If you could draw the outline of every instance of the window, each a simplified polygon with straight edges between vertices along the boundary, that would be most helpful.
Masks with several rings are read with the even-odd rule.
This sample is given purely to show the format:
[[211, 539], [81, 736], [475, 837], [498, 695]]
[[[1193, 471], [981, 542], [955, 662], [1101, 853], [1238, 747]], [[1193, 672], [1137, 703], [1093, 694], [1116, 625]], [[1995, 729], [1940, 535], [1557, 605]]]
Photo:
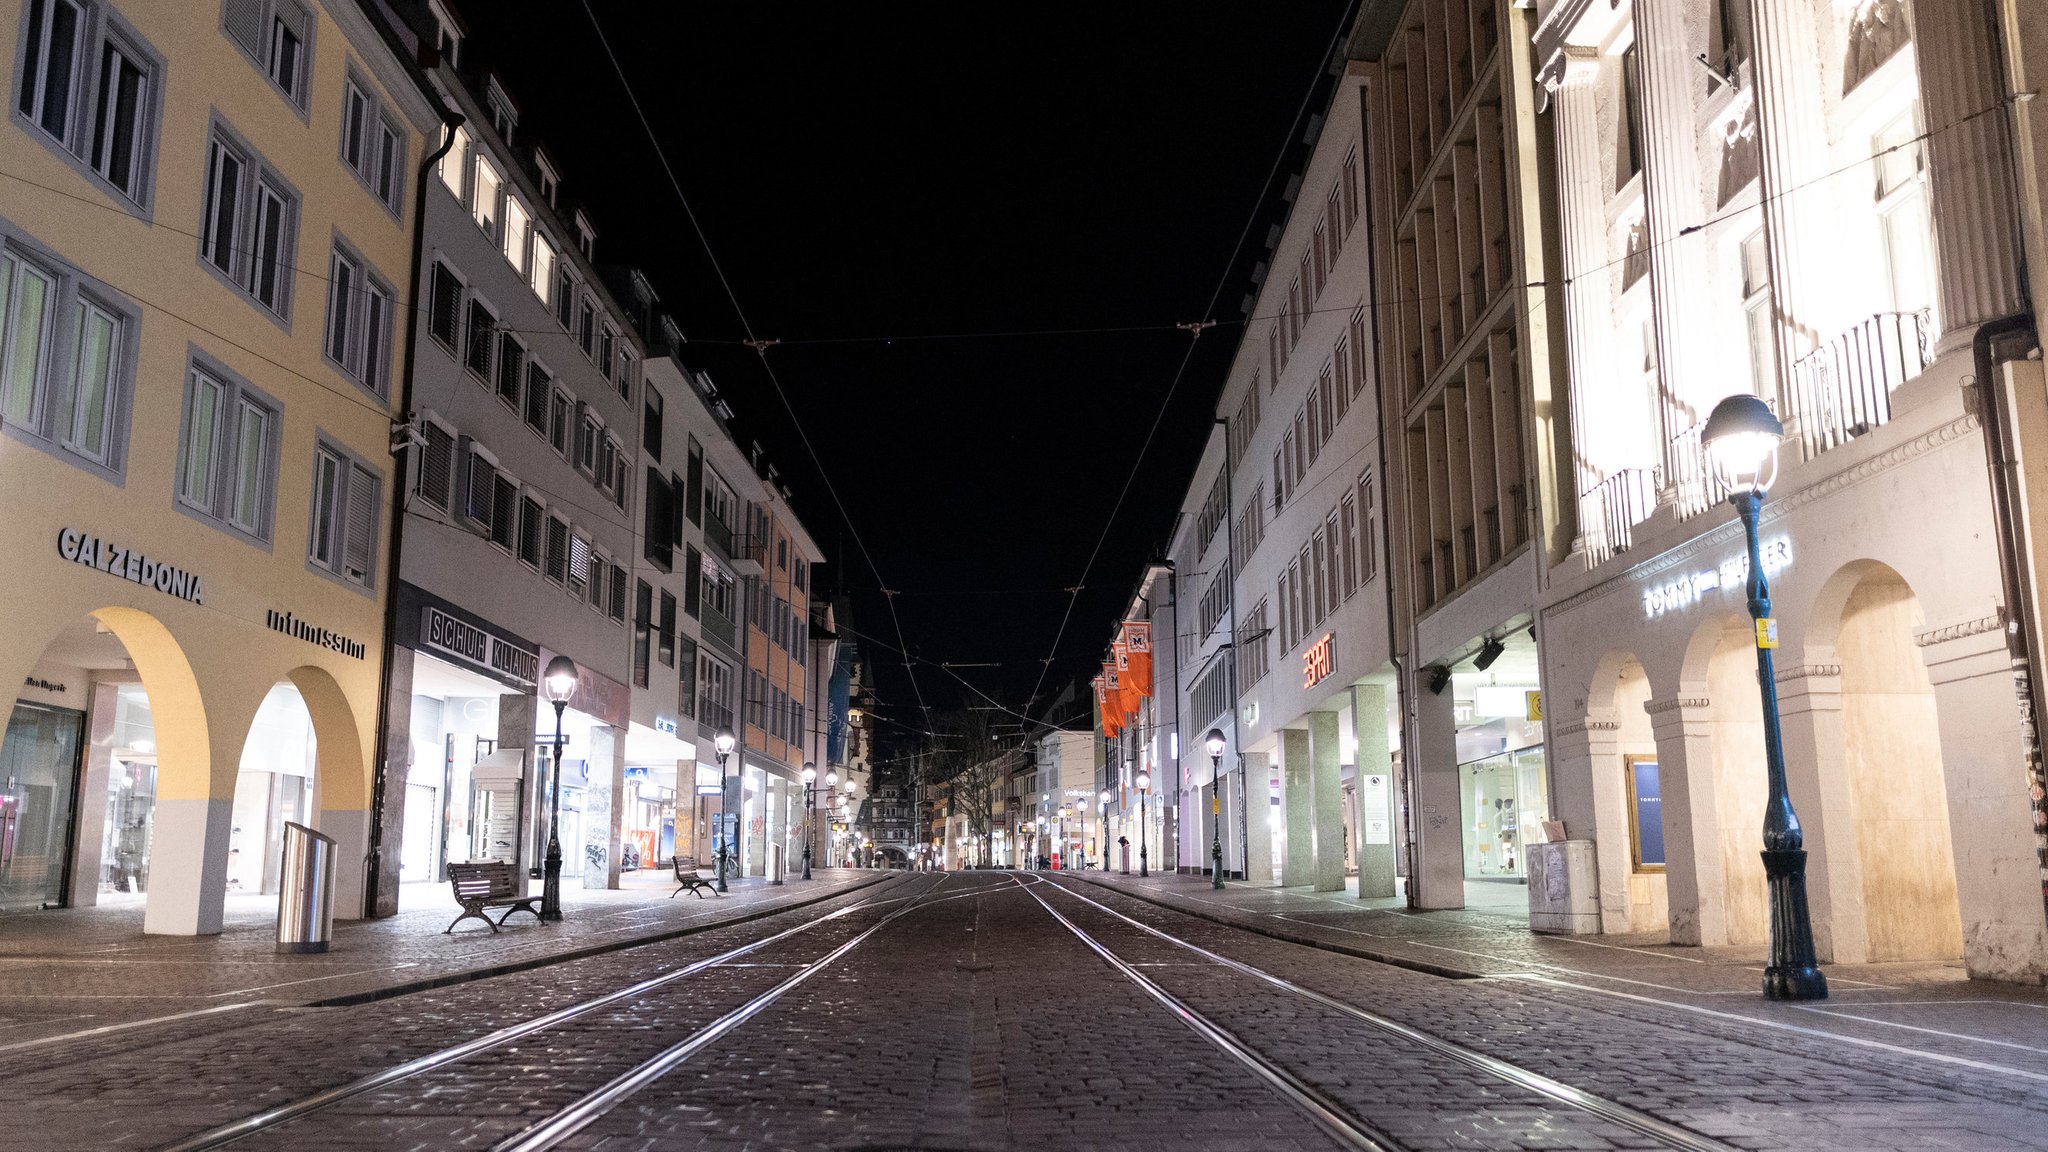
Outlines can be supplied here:
[[541, 541], [544, 534], [543, 521], [545, 517], [543, 505], [532, 496], [522, 495], [520, 499], [517, 552], [522, 562], [538, 570], [541, 565]]
[[493, 377], [493, 363], [498, 338], [496, 317], [482, 301], [472, 297], [468, 306], [468, 338], [465, 353], [465, 364], [469, 371], [482, 381], [489, 382]]
[[306, 107], [308, 47], [313, 25], [309, 11], [294, 0], [225, 0], [222, 26], [286, 97], [300, 108]]
[[549, 442], [556, 452], [566, 459], [569, 452], [574, 405], [568, 393], [563, 389], [555, 388], [549, 405], [548, 432]]
[[344, 163], [387, 208], [396, 211], [399, 205], [398, 189], [402, 186], [403, 135], [373, 97], [366, 83], [351, 75], [344, 82], [342, 123], [340, 135], [340, 156]]
[[430, 274], [428, 332], [452, 354], [456, 352], [460, 321], [460, 313], [463, 285], [452, 270], [444, 263], [436, 260]]
[[39, 127], [67, 158], [84, 166], [128, 199], [140, 204], [144, 199], [153, 124], [155, 78], [159, 69], [152, 57], [102, 7], [90, 7], [75, 0], [29, 0], [16, 109], [25, 120]]
[[527, 362], [526, 349], [508, 330], [502, 334], [498, 353], [497, 376], [497, 394], [517, 410], [522, 398], [522, 387], [526, 377]]
[[150, 69], [137, 54], [111, 39], [102, 44], [94, 114], [94, 129], [89, 160], [94, 170], [131, 199], [140, 201], [148, 105]]
[[507, 194], [504, 207], [504, 224], [501, 249], [508, 263], [523, 276], [527, 275], [528, 232], [530, 221], [530, 215], [518, 198]]
[[577, 282], [565, 266], [558, 270], [555, 303], [555, 312], [557, 320], [566, 331], [571, 328], [576, 306]]
[[694, 546], [685, 545], [684, 583], [683, 610], [692, 618], [701, 619], [703, 580], [703, 556]]
[[1623, 123], [1618, 144], [1619, 161], [1617, 165], [1618, 179], [1624, 184], [1641, 171], [1640, 98], [1641, 85], [1637, 47], [1632, 45], [1622, 53], [1620, 70]]
[[464, 437], [464, 470], [462, 516], [481, 526], [489, 533], [495, 508], [497, 478], [500, 474], [494, 457]]
[[663, 420], [663, 401], [660, 393], [649, 389], [646, 395], [643, 423], [643, 450], [651, 460], [659, 462], [662, 450]]
[[337, 247], [331, 256], [328, 311], [325, 338], [326, 357], [342, 371], [381, 397], [388, 383], [394, 291], [368, 272], [367, 266], [347, 250]]
[[452, 509], [455, 473], [456, 437], [452, 430], [435, 420], [426, 419], [421, 422], [418, 446], [419, 472], [415, 492], [425, 502], [445, 512]]
[[471, 203], [472, 214], [479, 227], [495, 242], [499, 235], [499, 201], [504, 182], [503, 176], [489, 158], [479, 153], [476, 158]]
[[568, 572], [568, 589], [571, 595], [580, 600], [587, 598], [591, 569], [592, 556], [587, 537], [581, 533], [574, 533], [570, 538]]
[[697, 682], [698, 662], [698, 650], [695, 642], [686, 637], [677, 636], [676, 665], [678, 672], [678, 710], [681, 717], [692, 718], [696, 715], [698, 686]]
[[276, 406], [223, 373], [194, 364], [188, 372], [177, 490], [178, 501], [190, 510], [262, 541], [270, 538], [275, 487], [275, 460], [280, 422]]
[[546, 523], [544, 562], [543, 572], [546, 578], [557, 583], [565, 583], [567, 578], [569, 526], [567, 521], [557, 516], [550, 516]]
[[636, 687], [646, 688], [649, 682], [649, 664], [652, 603], [652, 589], [645, 580], [636, 581], [633, 621], [632, 683]]
[[646, 558], [658, 568], [668, 572], [672, 564], [675, 541], [671, 503], [674, 497], [668, 482], [659, 469], [649, 467], [646, 472], [646, 494], [644, 500], [643, 550]]
[[613, 326], [608, 321], [601, 324], [596, 356], [598, 367], [609, 378], [615, 377], [614, 364], [618, 335]]
[[437, 164], [437, 172], [444, 186], [457, 201], [463, 200], [465, 190], [467, 163], [470, 152], [470, 136], [466, 129], [458, 127], [453, 130], [452, 143]]
[[613, 565], [610, 570], [610, 589], [607, 597], [608, 615], [615, 623], [624, 623], [625, 617], [628, 573], [623, 565]]
[[664, 666], [675, 667], [675, 634], [677, 601], [674, 595], [666, 590], [659, 593], [659, 613], [656, 623], [656, 660]]
[[1751, 385], [1756, 395], [1768, 398], [1776, 394], [1776, 369], [1769, 261], [1764, 232], [1758, 230], [1742, 241], [1739, 254], [1743, 287], [1743, 304]]
[[554, 392], [552, 380], [544, 368], [537, 362], [529, 362], [525, 369], [525, 385], [523, 415], [529, 427], [544, 438], [548, 436], [550, 406]]
[[1891, 309], [1902, 312], [1916, 312], [1934, 306], [1933, 239], [1926, 195], [1927, 176], [1916, 108], [1909, 110], [1877, 132], [1872, 141], [1875, 206], [1881, 233]]
[[609, 585], [611, 565], [609, 557], [593, 551], [588, 588], [588, 601], [591, 607], [601, 615], [605, 612], [605, 600]]
[[309, 546], [310, 565], [328, 572], [349, 583], [367, 588], [374, 587], [373, 570], [381, 477], [364, 464], [323, 439], [316, 445]]
[[516, 480], [500, 472], [496, 477], [492, 506], [490, 539], [495, 544], [510, 551], [516, 549], [519, 527], [519, 487]]
[[590, 299], [585, 298], [580, 301], [577, 316], [576, 338], [579, 346], [587, 356], [594, 355], [596, 316], [594, 305]]
[[73, 0], [30, 0], [23, 72], [18, 107], [22, 113], [62, 143], [70, 140], [72, 103], [77, 80], [79, 47], [86, 23], [83, 8]]
[[528, 269], [528, 282], [535, 294], [545, 305], [548, 301], [550, 289], [555, 277], [556, 250], [537, 226], [532, 233], [531, 260]]
[[1359, 586], [1375, 578], [1377, 572], [1378, 511], [1375, 497], [1373, 473], [1368, 470], [1360, 475], [1356, 487], [1357, 505], [1361, 522], [1358, 542]]
[[0, 421], [63, 447], [71, 454], [109, 469], [117, 468], [123, 423], [131, 392], [127, 337], [131, 320], [100, 299], [87, 295], [72, 278], [62, 278], [18, 249], [0, 247]]
[[577, 409], [574, 465], [594, 477], [598, 444], [601, 437], [601, 425], [587, 405], [579, 403]]
[[288, 319], [290, 291], [289, 260], [297, 214], [297, 198], [276, 175], [217, 127], [209, 145], [202, 215], [201, 257], [271, 312]]

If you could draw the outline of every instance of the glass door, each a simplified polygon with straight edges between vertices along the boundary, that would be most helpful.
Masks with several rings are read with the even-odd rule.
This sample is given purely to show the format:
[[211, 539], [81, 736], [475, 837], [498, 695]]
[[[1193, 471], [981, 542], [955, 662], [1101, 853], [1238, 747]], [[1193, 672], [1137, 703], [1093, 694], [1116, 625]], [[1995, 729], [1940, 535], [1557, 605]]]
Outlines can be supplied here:
[[67, 880], [83, 731], [83, 713], [17, 702], [11, 716], [0, 753], [0, 907], [34, 908], [67, 903]]

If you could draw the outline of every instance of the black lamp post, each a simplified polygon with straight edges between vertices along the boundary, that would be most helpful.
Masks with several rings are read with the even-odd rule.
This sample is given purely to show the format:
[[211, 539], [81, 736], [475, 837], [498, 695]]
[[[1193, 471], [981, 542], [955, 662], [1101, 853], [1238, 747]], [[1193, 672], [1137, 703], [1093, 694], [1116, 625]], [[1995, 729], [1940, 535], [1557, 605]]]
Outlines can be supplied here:
[[1205, 736], [1205, 746], [1212, 761], [1212, 850], [1212, 888], [1220, 889], [1224, 888], [1223, 867], [1223, 852], [1220, 833], [1220, 799], [1221, 791], [1220, 760], [1226, 746], [1225, 737], [1218, 728], [1211, 728]]
[[1149, 827], [1147, 811], [1150, 777], [1147, 772], [1140, 771], [1135, 780], [1140, 791], [1141, 805], [1139, 832], [1140, 877], [1149, 876], [1148, 863]]
[[727, 812], [727, 800], [729, 765], [731, 754], [738, 741], [730, 728], [721, 726], [714, 735], [714, 744], [721, 763], [720, 809], [718, 818], [716, 890], [721, 893], [728, 892], [727, 873], [731, 835], [735, 829], [736, 815]]
[[814, 763], [805, 762], [801, 774], [806, 800], [805, 838], [802, 854], [802, 880], [811, 880], [812, 843], [817, 812], [815, 802], [815, 784], [817, 775]]
[[544, 858], [544, 883], [540, 917], [543, 922], [560, 922], [563, 918], [560, 902], [560, 880], [563, 858], [559, 835], [560, 782], [562, 773], [562, 753], [565, 743], [562, 730], [563, 713], [576, 688], [579, 675], [577, 667], [567, 656], [557, 655], [550, 662], [543, 676], [543, 692], [554, 708], [556, 728], [551, 778], [549, 836]]
[[1098, 844], [1101, 868], [1106, 874], [1111, 867], [1107, 837], [1109, 827], [1107, 821], [1107, 808], [1112, 798], [1111, 792], [1105, 788], [1098, 794]]
[[1770, 955], [1763, 982], [1764, 995], [1773, 1000], [1825, 999], [1828, 993], [1825, 977], [1817, 965], [1805, 887], [1805, 860], [1802, 830], [1788, 794], [1772, 656], [1778, 640], [1759, 545], [1759, 513], [1776, 474], [1776, 455], [1784, 426], [1759, 397], [1743, 394], [1727, 397], [1715, 406], [1702, 433], [1702, 444], [1724, 484], [1745, 528], [1749, 562], [1748, 607], [1755, 624], [1754, 638], [1763, 715], [1768, 792], [1761, 853], [1768, 881], [1771, 932]]
[[1072, 864], [1069, 839], [1067, 834], [1066, 823], [1069, 813], [1069, 807], [1062, 804], [1057, 813], [1059, 820], [1060, 835], [1057, 853], [1061, 868], [1070, 868]]

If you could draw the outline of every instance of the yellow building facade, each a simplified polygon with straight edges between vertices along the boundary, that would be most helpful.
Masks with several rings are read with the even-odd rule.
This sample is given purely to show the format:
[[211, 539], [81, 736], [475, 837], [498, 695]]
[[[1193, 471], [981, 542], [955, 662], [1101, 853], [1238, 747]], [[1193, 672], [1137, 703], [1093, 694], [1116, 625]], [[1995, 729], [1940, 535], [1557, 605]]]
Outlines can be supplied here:
[[206, 934], [277, 886], [277, 839], [290, 820], [337, 838], [337, 914], [360, 915], [387, 586], [393, 416], [407, 325], [417, 171], [439, 140], [439, 118], [381, 32], [353, 0], [17, 0], [0, 9], [9, 73], [9, 113], [0, 133], [0, 529], [16, 544], [0, 557], [0, 670], [21, 688], [0, 756], [0, 907], [129, 904], [149, 933]]

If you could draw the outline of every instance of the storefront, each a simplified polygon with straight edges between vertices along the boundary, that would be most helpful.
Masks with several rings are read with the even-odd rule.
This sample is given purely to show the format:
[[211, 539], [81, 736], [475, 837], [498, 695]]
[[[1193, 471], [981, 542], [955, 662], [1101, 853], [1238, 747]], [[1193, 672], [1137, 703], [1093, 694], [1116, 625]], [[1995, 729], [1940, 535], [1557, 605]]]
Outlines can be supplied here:
[[0, 848], [0, 908], [31, 908], [64, 903], [85, 742], [84, 711], [23, 699], [15, 703], [0, 751]]
[[1547, 781], [1542, 725], [1517, 716], [1478, 720], [1458, 730], [1460, 809], [1464, 832], [1464, 866], [1467, 879], [1525, 878], [1529, 844], [1542, 841], [1541, 822], [1548, 816]]

